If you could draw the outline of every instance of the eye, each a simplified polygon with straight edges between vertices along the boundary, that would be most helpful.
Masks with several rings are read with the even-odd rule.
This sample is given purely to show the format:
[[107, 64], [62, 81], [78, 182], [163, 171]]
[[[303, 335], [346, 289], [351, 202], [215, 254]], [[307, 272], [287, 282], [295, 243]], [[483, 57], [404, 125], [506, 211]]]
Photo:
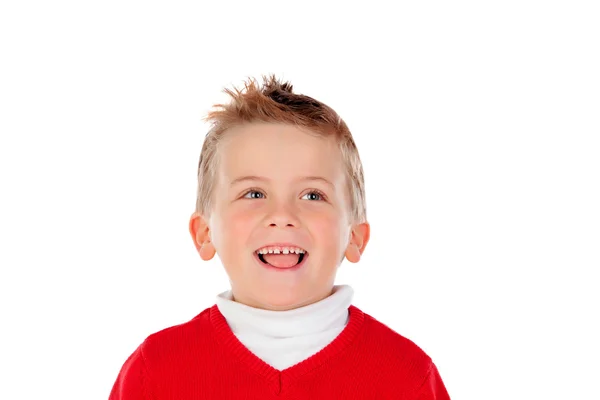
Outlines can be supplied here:
[[250, 190], [244, 194], [244, 198], [253, 199], [258, 199], [263, 198], [259, 196], [264, 196], [264, 194], [258, 190], [252, 189]]
[[309, 200], [323, 201], [325, 196], [324, 195], [323, 193], [317, 190], [312, 190], [312, 191], [307, 193], [302, 197], [309, 196]]

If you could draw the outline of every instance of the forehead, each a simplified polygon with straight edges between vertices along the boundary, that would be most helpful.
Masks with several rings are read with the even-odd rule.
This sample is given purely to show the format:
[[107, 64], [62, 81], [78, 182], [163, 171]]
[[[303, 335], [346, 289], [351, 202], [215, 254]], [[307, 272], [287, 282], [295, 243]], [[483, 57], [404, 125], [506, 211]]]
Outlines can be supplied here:
[[334, 137], [320, 137], [305, 129], [290, 125], [282, 124], [257, 123], [238, 126], [228, 130], [218, 148], [219, 160], [219, 175], [229, 181], [243, 175], [255, 175], [285, 180], [302, 176], [322, 176], [335, 183], [340, 181], [343, 176], [343, 166], [340, 152]]

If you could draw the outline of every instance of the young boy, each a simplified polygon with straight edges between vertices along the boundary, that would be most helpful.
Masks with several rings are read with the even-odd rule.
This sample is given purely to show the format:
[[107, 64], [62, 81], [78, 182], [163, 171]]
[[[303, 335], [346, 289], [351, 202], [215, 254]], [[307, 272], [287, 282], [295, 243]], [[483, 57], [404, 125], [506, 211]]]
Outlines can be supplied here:
[[261, 84], [251, 78], [242, 89], [225, 90], [233, 100], [209, 113], [207, 120], [213, 123], [201, 150], [198, 174], [198, 199], [188, 227], [194, 243], [203, 261], [218, 255], [230, 280], [232, 289], [217, 295], [215, 304], [187, 322], [149, 335], [125, 362], [110, 393], [110, 400], [167, 399], [392, 399], [447, 400], [449, 396], [432, 359], [415, 344], [351, 304], [354, 290], [348, 285], [334, 285], [336, 272], [344, 258], [354, 263], [359, 261], [370, 238], [370, 229], [366, 216], [363, 170], [355, 143], [346, 124], [330, 107], [309, 97], [293, 93], [292, 85], [270, 76]]

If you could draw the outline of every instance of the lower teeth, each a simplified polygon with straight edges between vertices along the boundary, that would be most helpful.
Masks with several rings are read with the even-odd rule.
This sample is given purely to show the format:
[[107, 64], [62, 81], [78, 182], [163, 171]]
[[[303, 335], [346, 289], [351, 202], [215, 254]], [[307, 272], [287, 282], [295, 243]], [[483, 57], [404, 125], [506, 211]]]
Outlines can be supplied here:
[[[259, 260], [265, 264], [271, 265], [264, 259], [263, 254], [258, 253], [258, 256]], [[300, 264], [302, 261], [305, 255], [305, 253], [300, 253], [298, 261], [296, 265]]]

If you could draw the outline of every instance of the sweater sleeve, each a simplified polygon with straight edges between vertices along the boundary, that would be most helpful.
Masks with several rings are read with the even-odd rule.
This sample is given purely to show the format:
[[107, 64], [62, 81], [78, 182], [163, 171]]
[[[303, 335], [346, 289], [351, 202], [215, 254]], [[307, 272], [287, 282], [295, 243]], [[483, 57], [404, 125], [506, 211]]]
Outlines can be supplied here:
[[155, 398], [150, 394], [149, 384], [150, 383], [147, 369], [142, 352], [143, 343], [130, 355], [123, 365], [118, 375], [110, 393], [109, 400], [150, 400]]
[[429, 372], [425, 380], [422, 385], [417, 392], [414, 400], [450, 400], [450, 398], [446, 388], [442, 380], [438, 370], [434, 363], [432, 361]]

